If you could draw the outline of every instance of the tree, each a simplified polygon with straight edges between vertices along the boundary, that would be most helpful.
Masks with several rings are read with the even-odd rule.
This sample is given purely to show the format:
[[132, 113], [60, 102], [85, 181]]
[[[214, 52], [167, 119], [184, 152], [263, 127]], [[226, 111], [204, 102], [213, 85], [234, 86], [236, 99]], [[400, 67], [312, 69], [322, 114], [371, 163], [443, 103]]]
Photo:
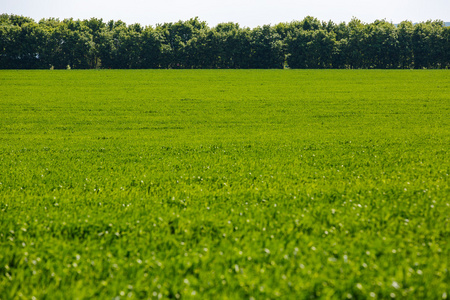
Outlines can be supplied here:
[[84, 25], [82, 21], [70, 19], [65, 19], [54, 28], [52, 27], [47, 45], [46, 44], [48, 54], [50, 52], [48, 60], [51, 65], [56, 68], [61, 69], [68, 67], [84, 69], [89, 68], [94, 55], [94, 43], [88, 27]]
[[100, 58], [99, 55], [99, 46], [101, 42], [101, 35], [106, 29], [106, 23], [103, 22], [103, 19], [92, 18], [88, 20], [84, 20], [83, 23], [88, 29], [89, 27], [89, 32], [92, 36], [93, 45], [93, 49], [91, 49], [91, 59], [89, 62], [89, 67], [92, 68], [99, 68], [101, 64]]
[[43, 58], [46, 41], [48, 37], [45, 30], [42, 28], [31, 19], [12, 15], [2, 15], [0, 18], [0, 68], [30, 69], [45, 68], [47, 67]]
[[102, 67], [107, 68], [121, 69], [138, 68], [141, 66], [141, 51], [142, 53], [141, 36], [142, 28], [139, 24], [135, 24], [128, 26], [124, 22], [120, 21], [116, 22], [110, 21], [107, 26], [108, 30], [102, 31], [99, 37], [98, 54], [101, 61]]
[[188, 67], [188, 59], [185, 50], [185, 48], [189, 41], [197, 35], [203, 30], [207, 30], [208, 28], [206, 22], [202, 22], [197, 17], [184, 22], [180, 21], [176, 23], [167, 23], [157, 26], [156, 30], [159, 31], [162, 38], [162, 60], [164, 67], [171, 68], [184, 68]]
[[414, 68], [440, 68], [444, 62], [441, 58], [445, 57], [444, 49], [445, 40], [442, 35], [444, 24], [442, 21], [427, 21], [415, 25], [412, 34], [412, 47], [414, 59]]
[[399, 24], [397, 28], [398, 48], [399, 63], [399, 67], [403, 69], [408, 68], [413, 68], [413, 60], [414, 60], [413, 56], [412, 35], [414, 26], [413, 26], [412, 22], [408, 21], [404, 21]]
[[336, 40], [336, 35], [333, 31], [329, 32], [323, 29], [313, 30], [309, 30], [297, 29], [287, 40], [289, 56], [288, 57], [288, 65], [292, 68], [332, 68], [333, 56], [335, 52]]
[[346, 51], [347, 64], [352, 68], [367, 68], [368, 66], [366, 63], [366, 58], [364, 54], [364, 49], [366, 45], [367, 35], [365, 32], [365, 26], [363, 22], [355, 18], [354, 18], [348, 23], [349, 30], [349, 34]]
[[214, 47], [217, 49], [216, 60], [216, 66], [219, 68], [243, 68], [248, 67], [251, 53], [249, 34], [249, 30], [240, 28], [239, 24], [230, 22], [228, 23], [222, 23], [217, 25], [213, 30], [212, 39]]
[[125, 22], [112, 20], [106, 23], [101, 19], [94, 18], [83, 20], [66, 19], [62, 21], [53, 18], [41, 20], [37, 23], [31, 18], [16, 15], [0, 14], [0, 68], [67, 68], [146, 68], [282, 68], [286, 62], [293, 68], [448, 68], [450, 64], [450, 27], [445, 27], [441, 20], [423, 22], [415, 25], [408, 21], [400, 23], [397, 27], [385, 20], [378, 20], [367, 25], [354, 17], [349, 23], [334, 24], [332, 21], [324, 22], [309, 16], [300, 21], [260, 26], [253, 29], [240, 27], [238, 23], [222, 23], [213, 28], [209, 28], [206, 23], [195, 17], [187, 21], [159, 24], [154, 28], [133, 24], [128, 26]]
[[143, 31], [141, 35], [140, 63], [138, 67], [146, 69], [149, 68], [160, 68], [161, 64], [162, 38], [159, 32], [155, 30], [151, 27], [146, 27]]
[[208, 29], [203, 29], [198, 31], [195, 36], [190, 39], [187, 43], [185, 47], [186, 64], [185, 65], [186, 68], [213, 68], [217, 66], [218, 56], [218, 51], [214, 32]]
[[250, 68], [283, 68], [285, 57], [283, 50], [283, 44], [280, 36], [273, 27], [271, 27], [268, 25], [264, 25], [264, 26], [253, 29], [251, 33], [251, 59]]
[[365, 46], [363, 52], [364, 52], [365, 62], [366, 66], [372, 68], [380, 68], [384, 69], [389, 68], [397, 68], [399, 64], [399, 59], [398, 38], [397, 31], [394, 25], [383, 20], [376, 20], [376, 21], [365, 26]]
[[442, 28], [442, 33], [443, 51], [444, 55], [443, 56], [443, 63], [442, 68], [449, 68], [450, 66], [450, 26], [449, 26]]

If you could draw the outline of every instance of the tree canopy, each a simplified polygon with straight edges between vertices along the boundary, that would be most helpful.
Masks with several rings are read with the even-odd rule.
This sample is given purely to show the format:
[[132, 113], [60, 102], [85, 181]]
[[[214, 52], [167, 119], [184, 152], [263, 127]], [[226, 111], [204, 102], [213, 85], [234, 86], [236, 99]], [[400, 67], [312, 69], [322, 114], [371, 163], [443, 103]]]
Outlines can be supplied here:
[[0, 19], [0, 69], [20, 69], [73, 68], [78, 69], [101, 68], [127, 69], [150, 68], [285, 68], [337, 68], [341, 69], [362, 68], [393, 69], [416, 68], [448, 68], [450, 64], [450, 27], [446, 27], [444, 21], [430, 21], [414, 24], [408, 21], [395, 25], [384, 20], [380, 20], [367, 24], [355, 18], [347, 23], [324, 22], [309, 16], [300, 21], [261, 26], [251, 29], [235, 23], [222, 23], [212, 28], [198, 18], [172, 23], [159, 24], [153, 27], [136, 24], [128, 25], [120, 20], [105, 22], [101, 19], [94, 18], [83, 20], [66, 19], [62, 20], [51, 18], [36, 22], [31, 18], [15, 15], [1, 14]]

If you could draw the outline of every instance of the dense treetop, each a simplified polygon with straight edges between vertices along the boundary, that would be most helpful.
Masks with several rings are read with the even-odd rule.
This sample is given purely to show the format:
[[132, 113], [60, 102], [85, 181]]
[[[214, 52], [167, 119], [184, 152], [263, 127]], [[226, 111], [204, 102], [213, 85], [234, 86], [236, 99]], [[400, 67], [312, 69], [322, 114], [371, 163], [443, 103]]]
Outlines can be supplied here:
[[446, 27], [444, 21], [430, 21], [414, 24], [408, 21], [395, 25], [384, 20], [380, 20], [367, 24], [355, 18], [348, 23], [324, 22], [309, 16], [300, 21], [260, 26], [252, 29], [240, 26], [236, 23], [222, 23], [212, 28], [197, 18], [179, 22], [159, 24], [154, 27], [137, 24], [128, 25], [120, 20], [105, 22], [101, 19], [94, 18], [83, 20], [49, 18], [36, 22], [31, 18], [15, 15], [2, 14], [0, 18], [0, 69], [19, 69], [74, 68], [78, 69], [99, 68], [127, 69], [132, 68], [338, 68], [378, 68], [382, 69], [427, 68], [448, 68], [450, 64], [450, 27]]

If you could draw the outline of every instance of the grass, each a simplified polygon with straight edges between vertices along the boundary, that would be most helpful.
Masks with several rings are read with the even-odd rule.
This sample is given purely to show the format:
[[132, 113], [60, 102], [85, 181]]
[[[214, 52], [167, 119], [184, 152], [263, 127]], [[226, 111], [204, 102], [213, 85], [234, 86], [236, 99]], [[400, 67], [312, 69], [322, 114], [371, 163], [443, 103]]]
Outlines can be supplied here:
[[72, 71], [0, 71], [0, 299], [172, 298], [257, 299], [341, 299], [388, 298], [445, 299], [450, 296], [449, 260], [450, 256], [450, 73], [446, 71], [400, 71], [360, 70], [302, 71], [286, 70], [248, 71], [240, 70]]

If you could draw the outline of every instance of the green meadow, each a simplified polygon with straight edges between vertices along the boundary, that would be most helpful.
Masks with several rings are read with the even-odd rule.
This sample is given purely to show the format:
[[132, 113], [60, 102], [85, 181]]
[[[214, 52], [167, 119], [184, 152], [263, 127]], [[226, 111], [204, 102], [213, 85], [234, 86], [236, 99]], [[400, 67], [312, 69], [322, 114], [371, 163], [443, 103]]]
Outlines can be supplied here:
[[0, 299], [404, 299], [448, 299], [450, 294], [450, 72], [446, 70], [151, 70], [49, 71], [0, 71]]

